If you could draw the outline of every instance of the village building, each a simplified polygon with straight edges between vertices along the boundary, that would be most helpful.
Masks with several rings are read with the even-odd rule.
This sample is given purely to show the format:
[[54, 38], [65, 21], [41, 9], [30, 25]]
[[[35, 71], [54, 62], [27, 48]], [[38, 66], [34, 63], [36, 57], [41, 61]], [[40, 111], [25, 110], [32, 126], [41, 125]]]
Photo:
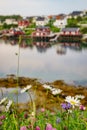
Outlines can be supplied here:
[[77, 42], [81, 41], [82, 35], [79, 28], [63, 28], [60, 33], [59, 41], [63, 42], [67, 41], [68, 42]]
[[36, 24], [36, 26], [45, 26], [47, 23], [48, 25], [49, 19], [46, 17], [37, 17], [35, 22]]
[[83, 17], [85, 15], [85, 11], [74, 11], [68, 15], [68, 18], [77, 18], [78, 16]]
[[8, 25], [12, 24], [16, 24], [17, 26], [18, 22], [14, 19], [10, 18], [6, 19], [5, 19], [4, 23], [6, 23]]
[[63, 28], [61, 31], [61, 35], [81, 35], [80, 29], [78, 28]]
[[18, 27], [22, 29], [28, 27], [30, 23], [28, 20], [21, 20], [19, 21], [18, 22]]
[[41, 37], [46, 36], [50, 34], [50, 28], [48, 27], [37, 27], [36, 29], [32, 34], [33, 38], [34, 36]]
[[19, 28], [12, 28], [9, 30], [9, 34], [12, 36], [16, 36], [23, 35], [25, 33]]
[[60, 16], [56, 16], [56, 19], [54, 23], [52, 24], [55, 26], [62, 29], [63, 27], [64, 29], [67, 24], [67, 17], [64, 15], [58, 15]]
[[42, 41], [47, 40], [49, 39], [48, 36], [49, 36], [51, 32], [49, 27], [37, 27], [35, 31], [31, 33], [33, 34], [32, 35], [33, 39], [38, 40], [44, 40]]

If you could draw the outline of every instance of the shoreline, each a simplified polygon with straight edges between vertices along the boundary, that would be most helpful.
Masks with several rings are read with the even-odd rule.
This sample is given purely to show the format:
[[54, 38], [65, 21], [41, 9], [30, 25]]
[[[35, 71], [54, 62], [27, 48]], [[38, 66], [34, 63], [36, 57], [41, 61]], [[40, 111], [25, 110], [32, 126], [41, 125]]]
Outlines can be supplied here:
[[[11, 36], [7, 34], [8, 35], [5, 34], [1, 36], [0, 34], [0, 39], [5, 39], [3, 38], [11, 39], [15, 39], [19, 40], [19, 36], [21, 35], [16, 36], [11, 35], [13, 36]], [[81, 42], [86, 44], [87, 46], [86, 42], [87, 44], [87, 34], [82, 34], [82, 38], [80, 40], [74, 41], [73, 39], [73, 42]], [[22, 35], [21, 34], [22, 40], [29, 39], [34, 40], [35, 37], [32, 37], [32, 35]], [[52, 42], [50, 40], [46, 40], [49, 42]], [[56, 40], [58, 41], [60, 42], [58, 39]], [[55, 41], [55, 40], [53, 41], [54, 43]], [[68, 41], [71, 42], [71, 41], [72, 40]], [[54, 35], [56, 34], [55, 32]], [[40, 40], [43, 41], [45, 40]], [[41, 38], [40, 36], [39, 38]], [[49, 36], [48, 38], [50, 38]], [[85, 38], [84, 39], [84, 37], [85, 37]]]
[[[32, 77], [20, 76], [19, 75], [19, 80], [22, 80], [23, 83], [23, 80], [27, 82], [26, 83], [30, 81], [32, 82], [35, 81], [40, 83], [41, 84], [45, 84], [46, 83], [50, 84], [57, 81], [60, 82], [61, 82], [61, 81], [69, 86], [70, 85], [76, 87], [80, 87], [87, 88], [87, 81], [85, 80], [70, 80], [58, 79], [50, 81], [45, 80]], [[15, 74], [8, 74], [8, 75], [1, 77], [0, 78], [0, 88], [1, 86], [1, 85], [5, 85], [5, 88], [7, 84], [7, 88], [10, 87], [10, 81], [12, 86], [13, 87], [17, 87], [15, 86], [14, 86], [16, 82], [18, 77], [17, 78]], [[20, 84], [21, 86], [23, 85], [21, 84]], [[7, 82], [9, 83], [6, 83]]]
[[[87, 106], [87, 85], [86, 87], [82, 86], [78, 86], [72, 85], [66, 83], [62, 80], [58, 80], [51, 82], [49, 82], [43, 83], [51, 86], [54, 88], [63, 90], [62, 91], [62, 94], [61, 92], [58, 96], [54, 95], [51, 95], [53, 94], [42, 86], [44, 85], [37, 80], [39, 79], [24, 77], [19, 77], [19, 82], [18, 84], [20, 88], [23, 88], [27, 86], [28, 85], [32, 85], [31, 91], [32, 90], [34, 92], [36, 96], [35, 95], [35, 100], [36, 108], [41, 108], [45, 107], [46, 109], [50, 109], [52, 112], [55, 108], [57, 109], [61, 108], [60, 107], [59, 103], [60, 105], [63, 101], [64, 102], [65, 97], [68, 96], [83, 95], [85, 96], [85, 98], [81, 100], [81, 103], [85, 106]], [[0, 78], [0, 89], [1, 87], [10, 88], [16, 88], [17, 86], [17, 79], [14, 77], [9, 77], [7, 78]], [[21, 110], [26, 109], [27, 111], [28, 107], [27, 109], [27, 103], [23, 104], [18, 103], [20, 104], [19, 106]], [[28, 103], [29, 105], [29, 102]]]

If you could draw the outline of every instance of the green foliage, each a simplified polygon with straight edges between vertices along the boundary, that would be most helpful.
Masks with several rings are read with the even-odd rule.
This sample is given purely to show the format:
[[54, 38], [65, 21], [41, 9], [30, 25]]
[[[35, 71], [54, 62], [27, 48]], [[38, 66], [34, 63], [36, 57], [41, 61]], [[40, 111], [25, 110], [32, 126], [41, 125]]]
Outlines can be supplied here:
[[87, 27], [83, 27], [85, 28], [81, 28], [80, 30], [83, 34], [87, 34]]
[[87, 17], [85, 16], [86, 17], [82, 17], [78, 16], [77, 18], [70, 18], [68, 19], [68, 23], [66, 27], [80, 27], [77, 25], [82, 24], [87, 24]]
[[59, 32], [60, 30], [60, 29], [54, 26], [51, 26], [50, 28], [52, 32]]
[[26, 35], [31, 35], [34, 30], [35, 30], [36, 26], [36, 25], [37, 24], [33, 23], [31, 24], [26, 28], [24, 30]]
[[18, 26], [18, 25], [11, 24], [7, 25], [5, 22], [2, 27], [4, 29], [10, 29], [11, 27], [14, 28]]
[[80, 16], [78, 16], [76, 20], [78, 21], [76, 22], [81, 22], [82, 21], [82, 17]]
[[36, 28], [36, 24], [35, 23], [31, 23], [33, 24], [30, 24], [28, 28]]
[[0, 30], [3, 30], [3, 26], [0, 26]]
[[30, 28], [26, 30], [25, 28], [25, 34], [27, 35], [31, 35], [34, 30], [31, 28]]
[[53, 25], [54, 20], [50, 19], [47, 25], [45, 26], [49, 26], [51, 28]]
[[78, 20], [74, 18], [69, 18], [67, 21], [68, 23], [66, 27], [78, 27]]
[[83, 16], [83, 20], [87, 21], [87, 16], [85, 16], [84, 18]]
[[60, 29], [54, 26], [53, 25], [54, 20], [52, 19], [50, 20], [49, 20], [48, 24], [46, 26], [50, 27], [50, 30], [53, 32], [59, 32], [60, 30]]
[[[33, 129], [29, 126], [33, 125], [33, 128], [36, 128], [36, 126], [39, 126], [41, 130], [45, 130], [47, 123], [51, 124], [52, 126], [53, 127], [57, 129], [55, 130], [62, 130], [66, 127], [69, 130], [77, 130], [78, 127], [78, 130], [86, 130], [87, 128], [87, 124], [86, 120], [87, 116], [87, 110], [83, 111], [80, 110], [75, 108], [75, 109], [72, 110], [72, 113], [67, 112], [69, 111], [63, 110], [61, 111], [57, 110], [56, 112], [52, 113], [51, 111], [47, 110], [43, 111], [45, 112], [38, 111], [40, 112], [36, 114], [36, 117], [32, 117], [31, 114], [23, 112], [17, 113], [18, 115], [16, 115], [17, 114], [13, 112], [11, 113], [0, 113], [0, 118], [3, 114], [5, 117], [5, 119], [1, 120], [2, 124], [0, 127], [0, 130], [19, 130], [20, 129], [21, 126], [25, 126], [31, 130]], [[19, 127], [19, 129], [18, 129], [18, 125]], [[17, 116], [18, 116], [18, 120], [17, 117]], [[19, 122], [19, 125], [18, 124]]]
[[0, 18], [1, 22], [5, 21], [5, 19], [7, 19], [11, 18], [17, 20], [21, 19], [23, 18], [19, 15], [14, 15], [6, 16], [0, 15]]

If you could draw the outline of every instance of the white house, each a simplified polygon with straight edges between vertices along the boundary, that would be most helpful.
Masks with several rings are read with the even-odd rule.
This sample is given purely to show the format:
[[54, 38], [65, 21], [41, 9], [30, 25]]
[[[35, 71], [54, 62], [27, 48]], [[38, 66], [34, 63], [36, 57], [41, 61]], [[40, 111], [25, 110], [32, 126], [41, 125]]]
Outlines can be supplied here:
[[36, 26], [45, 26], [49, 21], [50, 20], [46, 17], [37, 17], [36, 22], [35, 20]]
[[18, 23], [15, 19], [11, 19], [9, 18], [4, 21], [4, 23], [8, 24], [6, 25], [13, 24], [18, 24]]
[[84, 11], [74, 11], [68, 15], [68, 18], [77, 18], [78, 16], [82, 17], [87, 13]]
[[52, 24], [55, 26], [59, 28], [65, 28], [65, 27], [67, 24], [67, 17], [62, 18], [56, 19], [54, 23]]

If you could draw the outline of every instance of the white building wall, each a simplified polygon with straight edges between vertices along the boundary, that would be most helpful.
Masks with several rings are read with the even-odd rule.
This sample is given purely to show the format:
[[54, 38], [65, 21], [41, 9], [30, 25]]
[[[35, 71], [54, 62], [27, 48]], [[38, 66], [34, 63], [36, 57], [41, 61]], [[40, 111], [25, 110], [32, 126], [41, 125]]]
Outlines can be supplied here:
[[48, 25], [49, 19], [46, 18], [44, 21], [36, 21], [36, 26], [45, 26], [47, 23]]
[[45, 24], [45, 22], [43, 21], [36, 21], [36, 26], [44, 26]]
[[53, 25], [59, 28], [65, 28], [65, 27], [67, 24], [67, 18], [63, 18], [65, 19], [60, 20], [62, 19], [56, 20], [53, 24]]
[[9, 24], [7, 25], [12, 24], [17, 24], [17, 21], [14, 19], [6, 19], [4, 23]]

